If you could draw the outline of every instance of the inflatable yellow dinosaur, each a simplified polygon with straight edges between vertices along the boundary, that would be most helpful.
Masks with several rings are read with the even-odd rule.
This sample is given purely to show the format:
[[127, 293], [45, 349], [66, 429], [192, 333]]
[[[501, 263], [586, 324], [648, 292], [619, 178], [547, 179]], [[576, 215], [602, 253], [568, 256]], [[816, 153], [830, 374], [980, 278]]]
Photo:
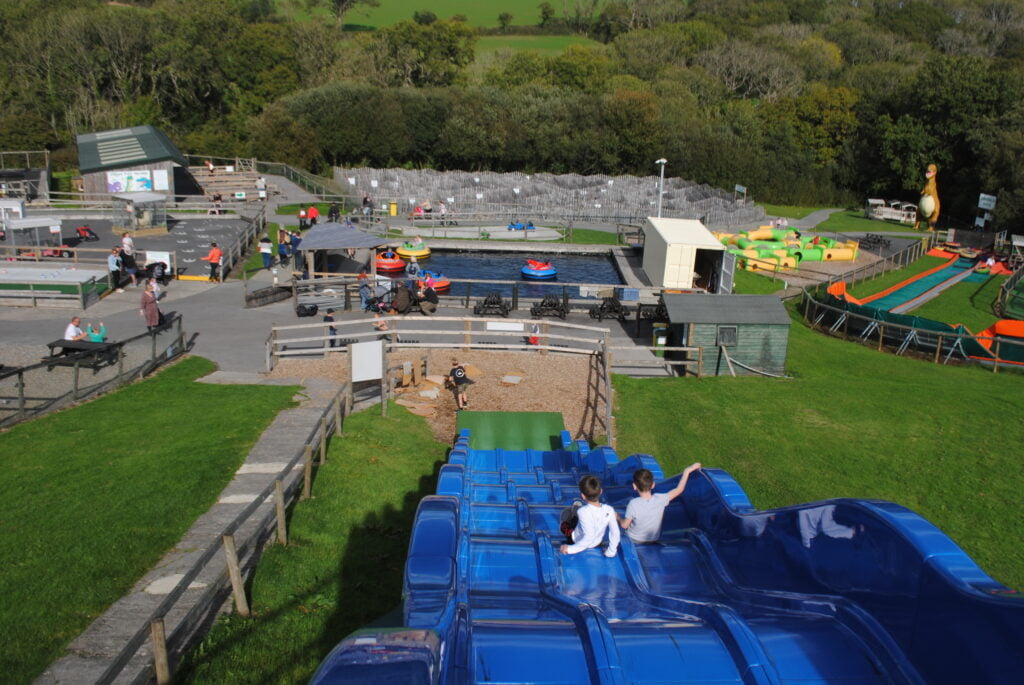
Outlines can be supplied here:
[[929, 163], [925, 175], [927, 179], [926, 184], [922, 189], [918, 207], [917, 219], [914, 225], [914, 230], [918, 229], [923, 220], [927, 221], [928, 231], [934, 231], [940, 214], [940, 203], [936, 184], [937, 166]]

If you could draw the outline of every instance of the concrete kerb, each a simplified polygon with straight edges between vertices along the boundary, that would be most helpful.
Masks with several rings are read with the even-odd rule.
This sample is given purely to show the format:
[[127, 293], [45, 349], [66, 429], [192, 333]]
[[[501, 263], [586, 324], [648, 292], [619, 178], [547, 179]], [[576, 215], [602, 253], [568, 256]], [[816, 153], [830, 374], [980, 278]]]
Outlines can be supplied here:
[[[219, 545], [221, 533], [277, 476], [319, 426], [320, 419], [339, 389], [336, 383], [315, 378], [306, 381], [305, 388], [297, 397], [303, 405], [280, 412], [250, 451], [234, 478], [224, 489], [213, 506], [194, 523], [174, 548], [134, 585], [131, 591], [111, 606], [68, 646], [66, 654], [49, 666], [34, 683], [43, 684], [96, 682], [140, 628], [147, 626], [153, 612], [211, 544]], [[165, 618], [171, 664], [176, 663], [219, 612], [231, 609], [230, 592], [223, 552], [218, 550]], [[244, 575], [249, 575], [258, 560], [263, 544], [272, 536], [275, 522], [273, 499], [266, 499], [234, 533]], [[114, 682], [140, 682], [151, 678], [152, 654], [148, 639]], [[301, 462], [285, 476], [285, 488], [301, 487], [303, 470]], [[208, 382], [227, 382], [231, 375], [225, 374]], [[250, 374], [239, 374], [236, 380], [251, 381]], [[275, 379], [272, 384], [281, 384], [289, 380]]]

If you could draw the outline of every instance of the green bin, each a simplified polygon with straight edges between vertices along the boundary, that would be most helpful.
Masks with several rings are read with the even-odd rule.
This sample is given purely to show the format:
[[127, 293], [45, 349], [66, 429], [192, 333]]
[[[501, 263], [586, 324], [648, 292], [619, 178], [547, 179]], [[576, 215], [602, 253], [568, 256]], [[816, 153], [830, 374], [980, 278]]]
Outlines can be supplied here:
[[[663, 348], [668, 345], [669, 328], [667, 323], [653, 323], [652, 346], [656, 348]], [[663, 358], [665, 354], [663, 349], [654, 349], [655, 356]]]

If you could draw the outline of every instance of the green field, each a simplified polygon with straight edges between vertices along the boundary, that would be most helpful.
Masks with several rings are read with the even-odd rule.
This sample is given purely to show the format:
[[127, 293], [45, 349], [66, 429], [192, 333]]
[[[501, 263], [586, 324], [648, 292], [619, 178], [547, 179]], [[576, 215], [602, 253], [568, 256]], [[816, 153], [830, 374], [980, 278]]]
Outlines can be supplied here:
[[[381, 0], [379, 7], [357, 6], [345, 15], [344, 21], [347, 26], [366, 28], [378, 28], [391, 25], [403, 20], [411, 20], [415, 11], [431, 11], [440, 19], [448, 19], [457, 15], [465, 15], [468, 25], [475, 27], [499, 27], [498, 15], [504, 11], [512, 14], [512, 25], [535, 26], [540, 22], [539, 1], [531, 0], [507, 0], [499, 5], [493, 5], [465, 0], [433, 0], [419, 4], [410, 4], [388, 0]], [[319, 7], [309, 10], [304, 3], [290, 0], [273, 0], [280, 16], [298, 20], [313, 18], [320, 20], [328, 19], [330, 15], [326, 9]], [[561, 16], [562, 5], [553, 1], [557, 16]]]
[[1006, 276], [991, 276], [982, 283], [972, 282], [963, 282], [955, 284], [944, 291], [936, 298], [909, 313], [913, 315], [954, 325], [961, 323], [973, 333], [977, 335], [994, 323], [998, 319], [993, 308], [1002, 285], [1006, 281]]
[[295, 387], [200, 384], [193, 380], [216, 369], [211, 361], [190, 357], [151, 378], [77, 407], [17, 425], [0, 436], [0, 555], [1, 631], [6, 643], [0, 659], [0, 682], [30, 683], [91, 621], [127, 592], [216, 500], [260, 435], [279, 411], [291, 405]]
[[1024, 441], [1024, 395], [1019, 374], [994, 374], [979, 367], [950, 367], [885, 354], [810, 331], [798, 321], [791, 328], [787, 369], [791, 379], [718, 378], [693, 381], [615, 377], [620, 456], [638, 452], [655, 454], [667, 473], [676, 473], [695, 460], [728, 470], [748, 493], [755, 507], [768, 508], [834, 497], [882, 498], [910, 507], [941, 528], [993, 577], [1013, 588], [1024, 589], [1024, 520], [1019, 515], [1020, 490], [1024, 487], [1024, 475], [1015, 446]]
[[794, 219], [801, 219], [807, 216], [813, 212], [825, 208], [819, 207], [809, 207], [785, 205], [778, 205], [766, 203], [759, 203], [769, 216], [780, 217], [784, 217]]
[[842, 233], [861, 232], [879, 233], [884, 232], [898, 232], [913, 233], [913, 226], [893, 221], [881, 221], [866, 218], [862, 210], [852, 210], [848, 209], [840, 212], [833, 213], [827, 220], [818, 225], [816, 230]]

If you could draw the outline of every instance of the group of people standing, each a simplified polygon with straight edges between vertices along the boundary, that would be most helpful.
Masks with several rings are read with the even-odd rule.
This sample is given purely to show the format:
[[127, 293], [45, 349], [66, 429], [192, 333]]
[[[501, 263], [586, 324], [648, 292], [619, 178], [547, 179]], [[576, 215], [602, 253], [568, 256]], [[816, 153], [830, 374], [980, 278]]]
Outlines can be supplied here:
[[[284, 228], [279, 228], [277, 236], [277, 252], [279, 265], [283, 267], [287, 265], [290, 257], [296, 254], [302, 238], [298, 231], [290, 231]], [[259, 242], [259, 249], [263, 262], [263, 268], [270, 269], [273, 265], [273, 243], [268, 235], [264, 235]]]

